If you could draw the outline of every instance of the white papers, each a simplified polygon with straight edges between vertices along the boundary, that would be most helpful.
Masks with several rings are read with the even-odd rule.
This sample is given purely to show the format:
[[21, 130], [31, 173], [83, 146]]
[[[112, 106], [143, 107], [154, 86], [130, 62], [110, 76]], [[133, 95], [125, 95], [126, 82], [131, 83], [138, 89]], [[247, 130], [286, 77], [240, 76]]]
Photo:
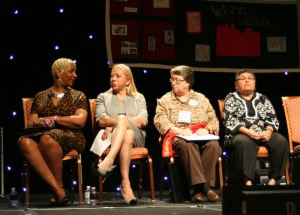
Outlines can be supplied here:
[[90, 150], [91, 151], [96, 154], [100, 156], [102, 156], [103, 151], [110, 146], [111, 142], [112, 134], [110, 133], [108, 134], [108, 138], [106, 140], [102, 140], [102, 136], [104, 131], [104, 129], [101, 129], [98, 133], [94, 140], [94, 141]]
[[211, 134], [203, 135], [199, 135], [193, 134], [188, 136], [180, 135], [176, 135], [176, 136], [184, 139], [188, 141], [197, 141], [212, 140], [218, 140], [219, 138], [219, 136]]

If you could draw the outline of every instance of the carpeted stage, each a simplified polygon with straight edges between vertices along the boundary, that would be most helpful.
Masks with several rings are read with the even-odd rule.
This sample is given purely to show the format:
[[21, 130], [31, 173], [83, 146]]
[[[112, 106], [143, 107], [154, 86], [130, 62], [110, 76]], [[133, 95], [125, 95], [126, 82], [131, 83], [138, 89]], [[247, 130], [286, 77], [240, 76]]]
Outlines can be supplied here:
[[50, 214], [61, 215], [81, 214], [88, 215], [100, 215], [98, 214], [107, 215], [135, 214], [140, 215], [150, 215], [161, 214], [165, 215], [169, 214], [174, 215], [184, 214], [213, 215], [217, 215], [222, 214], [222, 203], [221, 201], [214, 203], [207, 202], [201, 203], [192, 202], [176, 203], [169, 203], [169, 196], [164, 196], [163, 200], [158, 200], [157, 198], [154, 204], [151, 203], [150, 192], [147, 196], [147, 192], [143, 193], [143, 198], [139, 200], [137, 206], [129, 206], [124, 204], [120, 195], [120, 193], [105, 193], [105, 199], [103, 204], [94, 206], [86, 205], [79, 205], [78, 198], [75, 198], [75, 202], [71, 205], [67, 207], [49, 207], [47, 204], [51, 194], [31, 194], [30, 199], [30, 204], [28, 208], [24, 207], [21, 203], [18, 207], [13, 207], [9, 205], [9, 201], [4, 197], [0, 197], [0, 214], [11, 215], [46, 215]]

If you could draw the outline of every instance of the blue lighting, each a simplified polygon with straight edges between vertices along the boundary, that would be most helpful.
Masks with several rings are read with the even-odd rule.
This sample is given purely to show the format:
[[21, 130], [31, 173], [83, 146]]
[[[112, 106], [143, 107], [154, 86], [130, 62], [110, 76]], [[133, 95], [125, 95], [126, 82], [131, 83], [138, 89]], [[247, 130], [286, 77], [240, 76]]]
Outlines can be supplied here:
[[225, 157], [227, 156], [227, 152], [225, 151], [221, 154]]
[[7, 166], [7, 171], [11, 171], [12, 169], [12, 167], [11, 166]]
[[12, 116], [16, 116], [17, 114], [17, 112], [16, 111], [12, 111]]
[[77, 61], [76, 58], [75, 60], [74, 58], [73, 61], [76, 65]]
[[61, 7], [59, 10], [60, 13], [63, 13], [64, 11], [63, 7], [62, 9]]
[[26, 188], [24, 187], [22, 187], [22, 191], [25, 192], [26, 192]]
[[136, 168], [136, 165], [134, 164], [133, 163], [132, 168]]
[[14, 10], [13, 14], [14, 12], [14, 15], [18, 15], [19, 14], [19, 10], [15, 9], [17, 10]]
[[286, 70], [284, 74], [287, 76], [288, 76], [288, 71]]
[[148, 71], [145, 69], [143, 71], [144, 74], [147, 74]]
[[72, 181], [72, 183], [75, 187], [77, 185], [77, 181], [73, 180], [75, 181]]
[[167, 181], [168, 179], [168, 177], [166, 176], [164, 176], [164, 181]]
[[59, 50], [61, 48], [57, 45], [55, 45], [54, 48], [54, 50]]
[[91, 33], [89, 36], [89, 39], [93, 39], [93, 35]]
[[9, 60], [14, 60], [14, 56], [12, 55], [10, 55], [9, 58]]
[[107, 62], [108, 66], [110, 63], [108, 60]]
[[116, 189], [117, 192], [120, 192], [121, 190], [120, 186], [119, 188], [118, 186]]

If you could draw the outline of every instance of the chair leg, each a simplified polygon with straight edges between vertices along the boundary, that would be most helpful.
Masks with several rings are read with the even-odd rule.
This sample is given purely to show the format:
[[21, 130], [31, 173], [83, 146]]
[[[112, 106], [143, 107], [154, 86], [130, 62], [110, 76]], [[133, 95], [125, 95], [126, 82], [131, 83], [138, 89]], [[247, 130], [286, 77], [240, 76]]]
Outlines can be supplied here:
[[155, 203], [155, 195], [154, 184], [153, 169], [152, 162], [152, 158], [148, 153], [148, 161], [149, 169], [150, 183], [151, 195], [151, 199], [152, 203]]
[[290, 181], [289, 168], [289, 162], [287, 162], [285, 166], [285, 174], [286, 184], [289, 185], [290, 185]]
[[139, 162], [139, 173], [138, 188], [138, 198], [141, 199], [142, 197], [142, 191], [143, 175], [143, 163], [141, 162]]
[[221, 196], [222, 194], [222, 187], [224, 186], [223, 177], [223, 170], [222, 161], [222, 157], [219, 157], [218, 159], [219, 173], [220, 190]]
[[100, 203], [103, 203], [103, 176], [100, 175], [99, 178], [99, 199]]
[[29, 185], [29, 166], [26, 162], [24, 165], [25, 165], [25, 186], [26, 190], [25, 195], [25, 205], [28, 206], [29, 206], [29, 194], [30, 190]]
[[165, 165], [164, 165], [165, 163], [163, 158], [161, 161], [161, 173], [160, 182], [160, 186], [159, 199], [162, 200], [163, 194], [164, 177], [164, 171]]
[[78, 185], [79, 199], [79, 203], [81, 206], [84, 202], [83, 201], [83, 197], [82, 182], [82, 167], [81, 158], [80, 156], [82, 155], [79, 155], [77, 159], [78, 179]]

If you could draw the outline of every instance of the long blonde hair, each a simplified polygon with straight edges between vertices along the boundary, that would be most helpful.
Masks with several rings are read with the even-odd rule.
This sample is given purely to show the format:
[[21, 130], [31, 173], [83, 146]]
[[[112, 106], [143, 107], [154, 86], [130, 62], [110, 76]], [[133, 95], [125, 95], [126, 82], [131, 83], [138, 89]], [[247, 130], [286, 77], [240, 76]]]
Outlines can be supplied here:
[[132, 72], [131, 70], [127, 65], [123, 64], [117, 64], [113, 66], [112, 71], [114, 68], [118, 68], [123, 71], [126, 77], [130, 80], [130, 84], [125, 88], [127, 88], [127, 92], [129, 96], [135, 96], [139, 94], [136, 88]]

